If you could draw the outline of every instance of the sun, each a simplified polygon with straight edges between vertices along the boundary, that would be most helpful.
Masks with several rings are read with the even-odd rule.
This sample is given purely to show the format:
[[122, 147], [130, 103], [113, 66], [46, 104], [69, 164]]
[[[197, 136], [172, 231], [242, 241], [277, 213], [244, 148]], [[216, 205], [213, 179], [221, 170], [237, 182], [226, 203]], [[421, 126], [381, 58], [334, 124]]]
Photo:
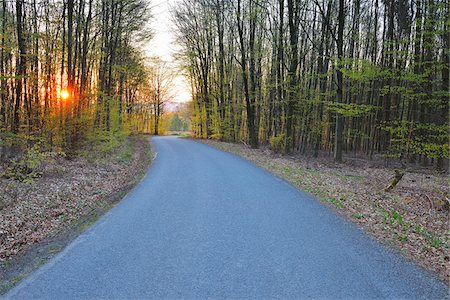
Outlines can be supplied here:
[[68, 99], [70, 95], [69, 96], [69, 92], [65, 89], [63, 89], [62, 91], [61, 89], [60, 96], [63, 100], [64, 100]]

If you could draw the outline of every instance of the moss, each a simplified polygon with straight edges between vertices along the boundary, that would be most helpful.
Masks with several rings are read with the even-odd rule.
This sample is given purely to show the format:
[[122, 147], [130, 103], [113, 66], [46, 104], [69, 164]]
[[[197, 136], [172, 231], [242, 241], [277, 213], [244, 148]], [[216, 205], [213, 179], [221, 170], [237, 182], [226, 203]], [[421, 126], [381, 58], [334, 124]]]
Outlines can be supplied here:
[[30, 275], [30, 273], [28, 272], [24, 273], [23, 273], [17, 276], [13, 279], [11, 283], [11, 287], [15, 285], [22, 280]]
[[53, 255], [59, 253], [62, 249], [62, 248], [57, 246], [53, 246], [51, 247], [47, 250], [47, 251], [49, 255]]

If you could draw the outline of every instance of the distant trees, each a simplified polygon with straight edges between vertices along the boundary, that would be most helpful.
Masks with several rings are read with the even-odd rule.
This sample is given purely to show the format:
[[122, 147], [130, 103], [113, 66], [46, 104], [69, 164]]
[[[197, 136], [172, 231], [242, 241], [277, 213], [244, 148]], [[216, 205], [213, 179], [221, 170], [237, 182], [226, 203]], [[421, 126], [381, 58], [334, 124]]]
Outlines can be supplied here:
[[165, 107], [168, 102], [172, 100], [173, 96], [170, 89], [173, 89], [173, 81], [174, 75], [171, 73], [172, 69], [168, 67], [167, 63], [162, 61], [159, 59], [153, 59], [151, 65], [149, 68], [150, 75], [149, 73], [149, 96], [151, 107], [151, 113], [153, 117], [153, 128], [152, 132], [155, 136], [159, 134], [160, 120], [163, 113]]
[[283, 140], [283, 152], [310, 152], [317, 156], [320, 151], [333, 151], [336, 162], [342, 161], [343, 153], [361, 152], [370, 157], [379, 153], [389, 157], [397, 157], [426, 164], [432, 162], [440, 169], [449, 156], [449, 50], [449, 2], [440, 0], [354, 0], [240, 0], [232, 1], [210, 0], [181, 0], [174, 10], [174, 17], [178, 30], [178, 41], [182, 47], [181, 54], [192, 85], [193, 103], [192, 129], [197, 136], [233, 141], [246, 140], [254, 147], [272, 140]]
[[172, 132], [186, 132], [190, 131], [190, 117], [191, 119], [190, 112], [189, 103], [178, 103], [175, 109], [165, 117], [169, 119], [169, 123], [168, 130]]
[[56, 0], [30, 1], [16, 0], [14, 1], [2, 1], [0, 7], [0, 79], [1, 83], [0, 120], [0, 150], [6, 151], [14, 142], [17, 147], [24, 136], [45, 139], [51, 147], [62, 150], [69, 154], [75, 153], [90, 141], [113, 139], [126, 129], [135, 115], [135, 105], [147, 82], [147, 67], [142, 56], [134, 45], [136, 40], [152, 37], [146, 25], [150, 16], [148, 2], [143, 0]]

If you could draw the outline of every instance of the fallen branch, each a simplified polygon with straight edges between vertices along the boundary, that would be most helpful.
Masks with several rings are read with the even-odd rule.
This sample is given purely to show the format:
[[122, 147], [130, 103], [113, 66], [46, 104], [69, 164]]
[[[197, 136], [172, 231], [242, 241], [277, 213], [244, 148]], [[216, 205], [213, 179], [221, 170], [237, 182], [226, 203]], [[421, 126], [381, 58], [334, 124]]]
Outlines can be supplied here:
[[250, 146], [246, 144], [244, 140], [241, 140], [241, 144], [242, 143], [247, 147], [248, 147]]
[[386, 192], [390, 192], [393, 188], [397, 187], [396, 186], [400, 181], [403, 177], [405, 173], [404, 171], [396, 170], [395, 169], [395, 174], [394, 178], [390, 184], [383, 190]]
[[433, 202], [430, 197], [426, 194], [423, 194], [428, 200], [430, 204], [430, 206], [431, 214], [434, 210], [434, 206]]

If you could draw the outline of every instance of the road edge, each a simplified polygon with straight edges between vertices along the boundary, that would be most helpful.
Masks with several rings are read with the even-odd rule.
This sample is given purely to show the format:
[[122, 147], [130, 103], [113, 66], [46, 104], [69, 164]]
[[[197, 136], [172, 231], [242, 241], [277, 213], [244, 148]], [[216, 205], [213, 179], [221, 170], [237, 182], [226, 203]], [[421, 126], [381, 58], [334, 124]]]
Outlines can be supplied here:
[[150, 136], [142, 135], [142, 138], [147, 140], [148, 147], [145, 151], [144, 160], [140, 168], [128, 184], [118, 191], [105, 196], [103, 200], [94, 210], [82, 216], [71, 224], [66, 228], [34, 245], [12, 259], [8, 266], [0, 270], [0, 297], [4, 296], [11, 289], [41, 267], [71, 244], [75, 239], [87, 230], [99, 220], [104, 215], [124, 199], [144, 178], [150, 169], [156, 154], [155, 149]]
[[[406, 262], [415, 266], [427, 273], [446, 286], [450, 289], [450, 281], [447, 281], [441, 277], [439, 273], [433, 270], [427, 268], [408, 255], [405, 255], [396, 245], [391, 243], [388, 239], [384, 240], [370, 233], [362, 226], [351, 218], [344, 212], [336, 208], [336, 206], [329, 202], [323, 201], [311, 192], [300, 189], [295, 183], [291, 182], [289, 178], [285, 177], [280, 174], [278, 174], [255, 161], [254, 161], [231, 150], [221, 148], [209, 143], [208, 140], [199, 139], [190, 137], [190, 140], [203, 144], [217, 150], [233, 155], [274, 176], [292, 187], [302, 193], [309, 196], [320, 204], [328, 208], [334, 214], [355, 226], [360, 230], [368, 237], [381, 245], [389, 251], [403, 258]], [[449, 300], [450, 298], [450, 291], [449, 293]]]

